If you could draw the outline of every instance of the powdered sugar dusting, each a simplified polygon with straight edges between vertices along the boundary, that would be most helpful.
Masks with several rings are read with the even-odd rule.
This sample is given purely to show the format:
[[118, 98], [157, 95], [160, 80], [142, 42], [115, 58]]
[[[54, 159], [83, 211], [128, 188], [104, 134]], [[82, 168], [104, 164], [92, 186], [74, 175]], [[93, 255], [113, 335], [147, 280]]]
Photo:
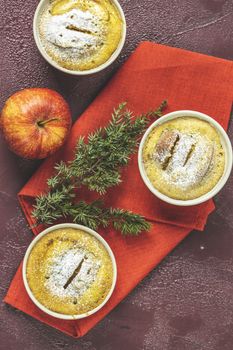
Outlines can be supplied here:
[[40, 31], [43, 44], [45, 48], [50, 50], [55, 54], [59, 55], [60, 59], [75, 62], [80, 58], [85, 57], [90, 57], [94, 53], [100, 49], [104, 42], [106, 34], [106, 29], [102, 22], [100, 17], [94, 15], [89, 11], [83, 11], [79, 9], [73, 9], [61, 15], [51, 15], [48, 8], [41, 14], [40, 27]]
[[[214, 147], [214, 143], [209, 140], [208, 138], [197, 133], [189, 134], [174, 131], [179, 135], [179, 139], [172, 150], [172, 153], [164, 170], [162, 174], [166, 182], [170, 183], [180, 188], [185, 189], [189, 187], [199, 183], [203, 178], [211, 167], [213, 159]], [[156, 157], [158, 161], [162, 163], [163, 158]]]
[[178, 168], [182, 169], [184, 166], [186, 162], [189, 152], [191, 152], [192, 147], [196, 145], [197, 139], [194, 135], [188, 135], [179, 133], [179, 141], [175, 147], [173, 153], [173, 154], [167, 168], [168, 172], [172, 173], [173, 172]]
[[51, 16], [50, 20], [47, 22], [46, 31], [46, 37], [48, 41], [63, 48], [75, 48], [82, 51], [88, 45], [92, 45], [97, 46], [101, 41], [102, 29], [97, 17], [92, 15], [89, 11], [83, 11], [76, 9], [70, 11], [61, 15]]
[[179, 139], [179, 133], [176, 131], [171, 131], [167, 130], [167, 131], [163, 133], [156, 146], [156, 151], [154, 155], [155, 159], [163, 166], [161, 167], [166, 167], [166, 165], [171, 157], [175, 146]]
[[[46, 275], [47, 280], [45, 286], [50, 290], [51, 294], [61, 297], [80, 297], [91, 285], [95, 281], [98, 271], [100, 267], [100, 262], [95, 258], [93, 254], [81, 248], [76, 247], [70, 250], [64, 251], [58, 255], [54, 255], [48, 262], [48, 269]], [[75, 270], [80, 267], [79, 271], [72, 281], [71, 281], [66, 288], [67, 283], [73, 275]]]

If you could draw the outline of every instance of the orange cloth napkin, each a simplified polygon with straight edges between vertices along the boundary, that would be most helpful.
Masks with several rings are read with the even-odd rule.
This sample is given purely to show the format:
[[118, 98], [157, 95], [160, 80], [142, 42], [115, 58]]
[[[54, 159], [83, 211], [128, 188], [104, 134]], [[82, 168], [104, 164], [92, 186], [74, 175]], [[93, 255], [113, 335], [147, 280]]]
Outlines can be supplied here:
[[[128, 101], [128, 107], [133, 110], [136, 115], [157, 107], [164, 98], [168, 99], [169, 106], [166, 112], [181, 109], [192, 109], [206, 113], [213, 117], [226, 129], [228, 124], [232, 103], [233, 87], [232, 83], [233, 73], [233, 62], [228, 61], [148, 42], [142, 42], [139, 46], [81, 117], [74, 125], [69, 139], [64, 148], [44, 162], [43, 164], [19, 193], [20, 203], [30, 225], [35, 223], [30, 215], [34, 197], [40, 193], [46, 191], [46, 179], [51, 176], [54, 164], [62, 159], [67, 160], [72, 159], [75, 145], [78, 137], [87, 134], [108, 123], [113, 107], [124, 101]], [[82, 320], [72, 321], [62, 321], [47, 315], [38, 309], [30, 300], [25, 290], [22, 279], [22, 263], [13, 280], [4, 301], [45, 323], [75, 337], [81, 337], [106, 315], [193, 229], [203, 230], [209, 214], [215, 208], [212, 200], [195, 207], [175, 207], [162, 202], [151, 194], [140, 178], [137, 162], [137, 154], [130, 161], [129, 166], [123, 169], [122, 174], [123, 183], [116, 188], [110, 189], [105, 197], [106, 204], [115, 207], [120, 207], [134, 211], [143, 215], [152, 222], [152, 230], [137, 237], [123, 237], [112, 229], [99, 231], [110, 245], [115, 255], [118, 269], [118, 277], [115, 290], [109, 302], [99, 311], [95, 314]], [[91, 200], [97, 198], [95, 194], [82, 189], [78, 192], [80, 199]], [[42, 230], [43, 226], [32, 229], [35, 234]]]

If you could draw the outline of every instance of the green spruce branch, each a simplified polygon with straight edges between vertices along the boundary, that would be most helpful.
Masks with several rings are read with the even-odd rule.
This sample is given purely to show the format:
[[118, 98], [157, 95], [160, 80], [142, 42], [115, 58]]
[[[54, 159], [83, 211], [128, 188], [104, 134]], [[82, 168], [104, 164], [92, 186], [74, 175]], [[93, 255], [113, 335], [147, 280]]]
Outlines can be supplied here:
[[67, 163], [61, 162], [55, 166], [55, 175], [48, 180], [47, 183], [49, 188], [48, 192], [37, 197], [32, 214], [38, 224], [52, 224], [57, 220], [63, 218], [70, 218], [73, 222], [82, 224], [88, 226], [93, 229], [98, 229], [99, 226], [106, 227], [111, 223], [115, 229], [120, 231], [124, 234], [129, 234], [136, 235], [143, 231], [149, 230], [150, 224], [141, 216], [128, 211], [117, 208], [105, 208], [103, 202], [99, 200], [89, 204], [83, 201], [77, 202], [75, 191], [82, 186], [86, 186], [91, 191], [95, 191], [102, 195], [111, 187], [120, 184], [121, 180], [121, 168], [127, 165], [132, 154], [136, 152], [140, 137], [147, 127], [152, 117], [160, 117], [167, 104], [164, 100], [161, 105], [155, 110], [137, 117], [133, 116], [132, 112], [126, 109], [126, 103], [120, 104], [118, 108], [113, 111], [111, 122], [104, 128], [100, 128], [93, 133], [88, 135], [87, 142], [83, 137], [78, 140], [73, 161]]

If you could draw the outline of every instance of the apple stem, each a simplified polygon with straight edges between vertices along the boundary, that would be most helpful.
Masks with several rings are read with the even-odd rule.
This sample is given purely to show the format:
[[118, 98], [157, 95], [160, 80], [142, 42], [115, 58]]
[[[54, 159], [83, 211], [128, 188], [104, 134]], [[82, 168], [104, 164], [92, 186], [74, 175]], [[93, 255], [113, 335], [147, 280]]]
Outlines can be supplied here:
[[52, 118], [47, 120], [42, 121], [38, 121], [37, 124], [39, 127], [43, 127], [48, 123], [52, 122], [53, 121], [57, 121], [60, 119], [56, 118]]

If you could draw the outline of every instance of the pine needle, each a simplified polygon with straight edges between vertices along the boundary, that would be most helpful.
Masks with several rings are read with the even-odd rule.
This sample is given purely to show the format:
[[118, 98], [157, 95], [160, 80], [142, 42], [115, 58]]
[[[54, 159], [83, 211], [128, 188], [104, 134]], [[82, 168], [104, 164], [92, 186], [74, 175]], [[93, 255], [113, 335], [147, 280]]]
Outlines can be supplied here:
[[117, 208], [104, 208], [102, 201], [96, 201], [89, 204], [83, 201], [76, 202], [75, 197], [76, 197], [75, 190], [81, 186], [85, 186], [91, 191], [95, 191], [101, 195], [105, 194], [108, 189], [121, 183], [121, 169], [128, 164], [131, 155], [136, 152], [140, 137], [146, 129], [152, 118], [161, 116], [163, 111], [167, 105], [167, 101], [163, 101], [157, 109], [137, 117], [133, 116], [132, 112], [126, 109], [126, 103], [121, 103], [113, 112], [112, 117], [108, 125], [104, 128], [100, 128], [93, 133], [89, 134], [86, 141], [82, 136], [77, 142], [74, 159], [66, 164], [63, 161], [55, 165], [55, 175], [48, 179], [47, 183], [49, 188], [48, 192], [37, 197], [32, 214], [38, 223], [51, 224], [59, 219], [69, 217], [73, 222], [83, 224], [97, 230], [98, 226], [106, 227], [111, 223], [116, 230], [121, 231], [123, 235], [131, 234], [136, 235], [143, 231], [149, 230], [150, 225], [142, 216]]

